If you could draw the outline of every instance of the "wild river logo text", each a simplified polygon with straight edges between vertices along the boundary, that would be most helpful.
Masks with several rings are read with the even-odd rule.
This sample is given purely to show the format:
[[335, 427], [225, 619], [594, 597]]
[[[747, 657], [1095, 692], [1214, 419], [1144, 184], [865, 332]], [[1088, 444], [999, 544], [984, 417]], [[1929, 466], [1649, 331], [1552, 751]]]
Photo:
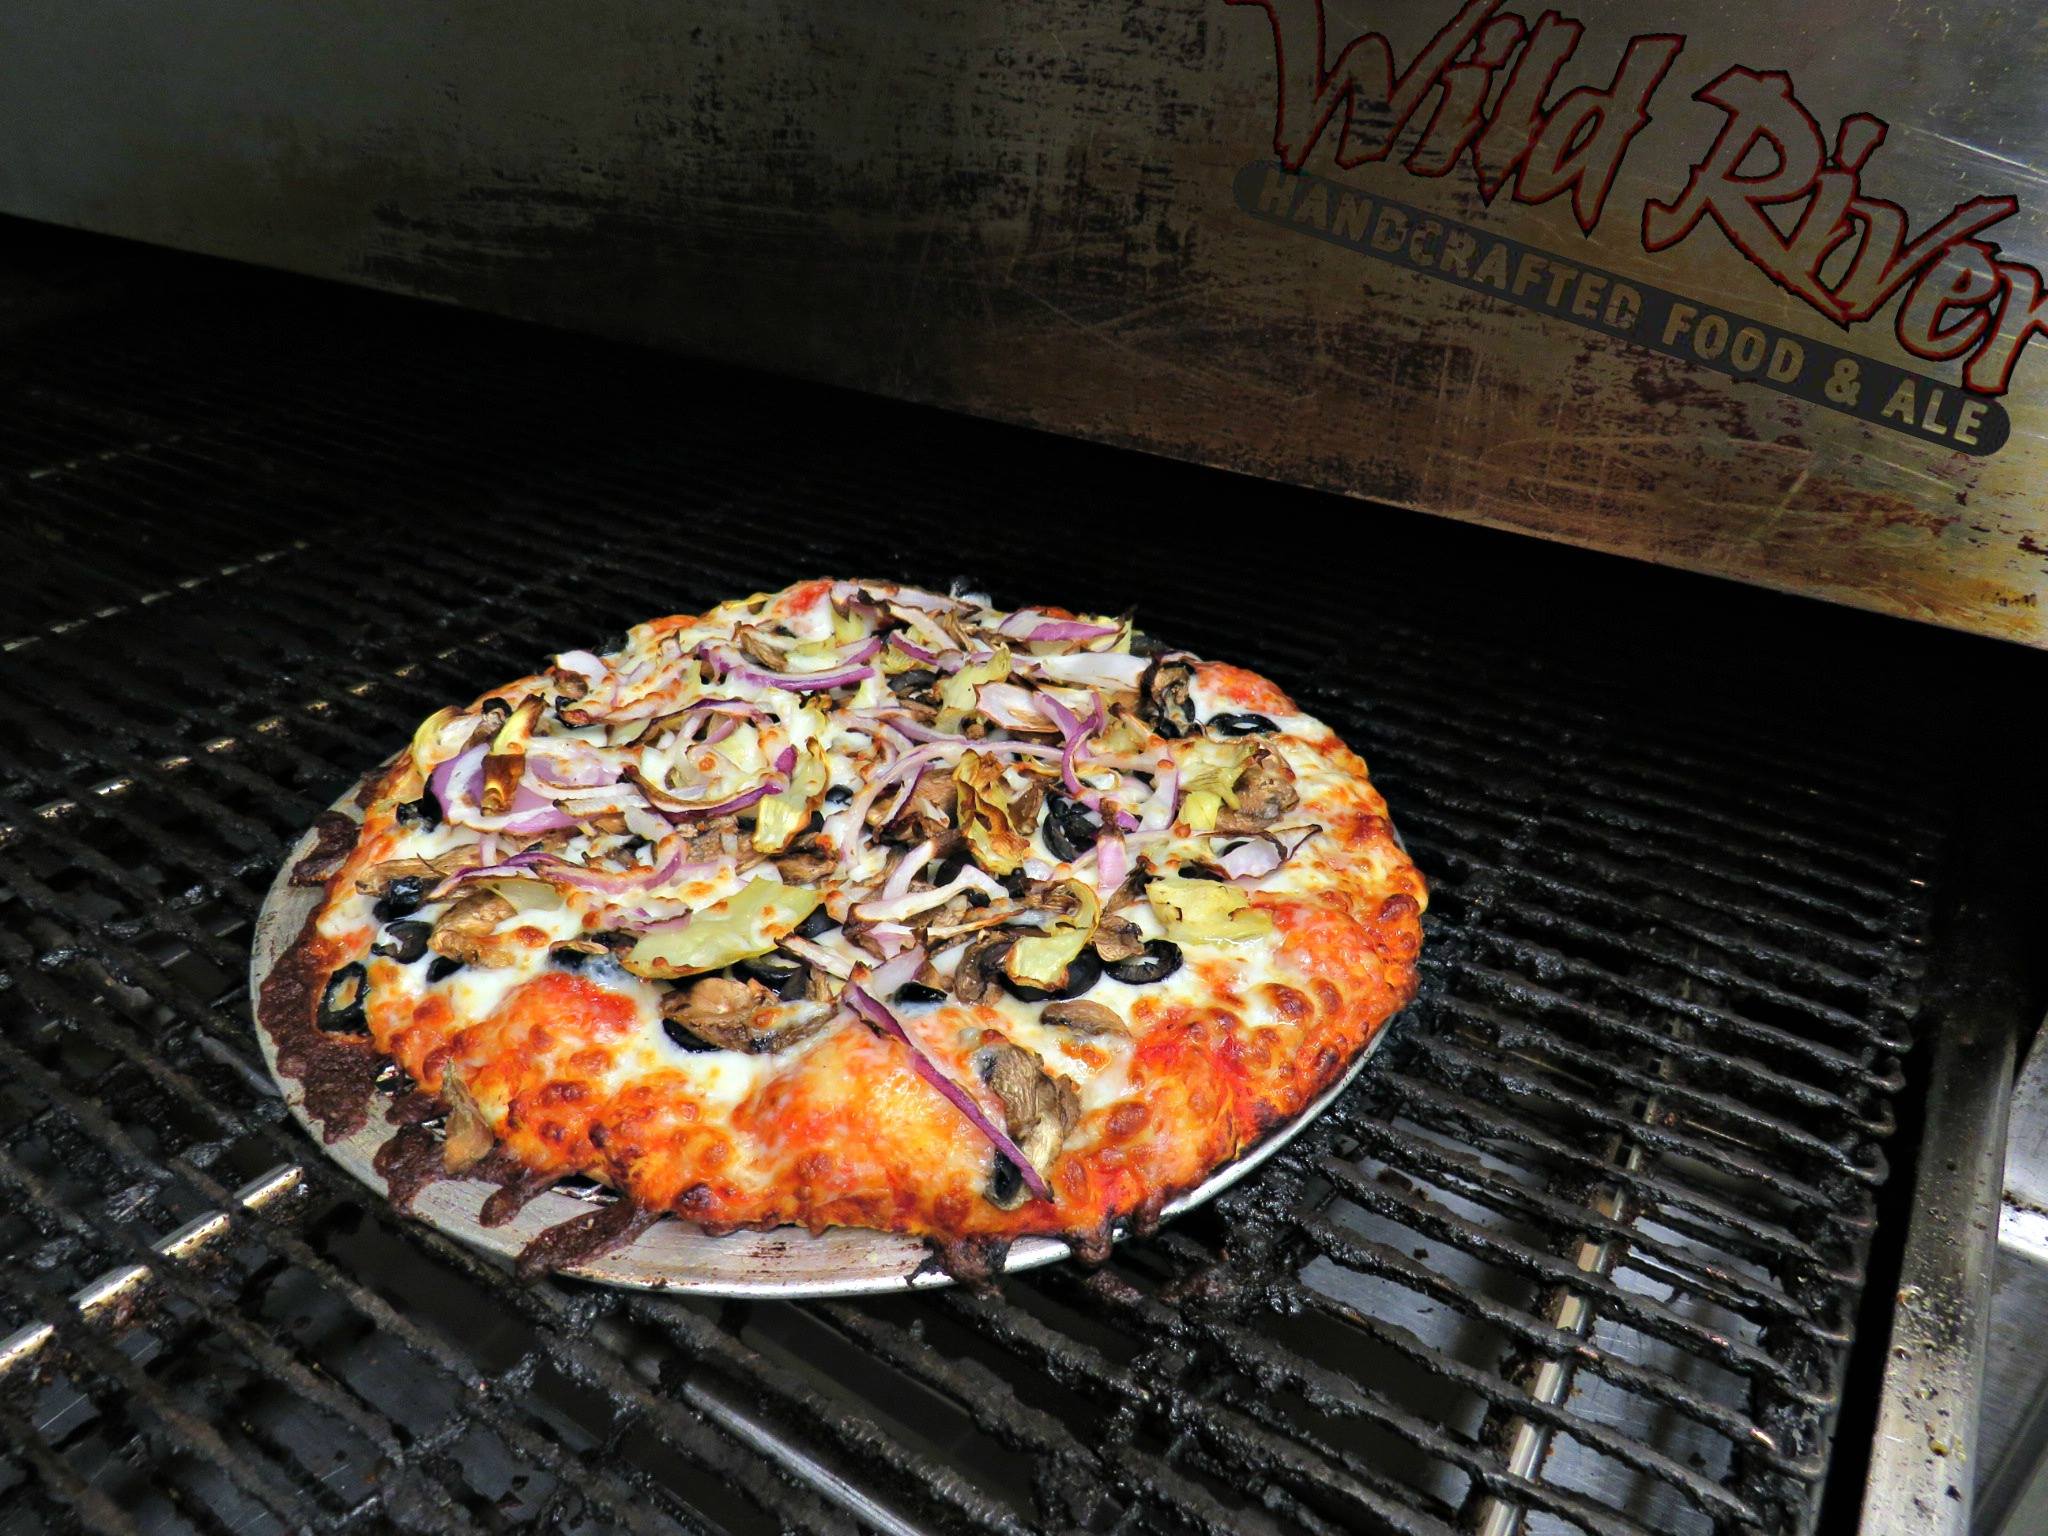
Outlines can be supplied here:
[[1862, 192], [1861, 175], [1886, 138], [1887, 124], [1867, 112], [1842, 118], [1830, 143], [1786, 73], [1730, 67], [1692, 94], [1724, 115], [1717, 134], [1673, 189], [1623, 216], [1639, 217], [1643, 249], [1663, 252], [1710, 220], [1760, 273], [1847, 331], [1896, 303], [1891, 329], [1908, 354], [1932, 362], [1960, 362], [1961, 385], [1883, 363], [1301, 171], [1320, 143], [1339, 170], [1386, 160], [1433, 96], [1435, 106], [1400, 164], [1416, 177], [1441, 177], [1467, 162], [1483, 200], [1538, 205], [1563, 197], [1583, 233], [1607, 217], [1614, 179], [1687, 39], [1662, 32], [1628, 38], [1608, 85], [1578, 87], [1552, 99], [1552, 85], [1582, 38], [1583, 24], [1547, 10], [1532, 24], [1496, 0], [1469, 0], [1398, 72], [1391, 43], [1373, 31], [1332, 47], [1321, 0], [1230, 0], [1268, 13], [1276, 59], [1275, 162], [1260, 161], [1238, 173], [1237, 201], [1254, 216], [1968, 453], [1992, 453], [2008, 438], [2011, 423], [1994, 398], [2007, 392], [2020, 352], [2048, 327], [2041, 272], [2005, 256], [1987, 233], [2019, 209], [2012, 195], [1972, 195], [1917, 232], [1906, 208]]

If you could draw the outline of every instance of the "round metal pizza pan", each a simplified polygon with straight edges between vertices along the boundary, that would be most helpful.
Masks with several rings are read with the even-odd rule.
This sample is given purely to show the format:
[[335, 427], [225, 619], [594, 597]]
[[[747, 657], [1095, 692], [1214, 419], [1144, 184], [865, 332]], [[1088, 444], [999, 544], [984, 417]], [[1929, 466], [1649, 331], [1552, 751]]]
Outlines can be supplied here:
[[[558, 1272], [616, 1286], [714, 1296], [798, 1298], [871, 1294], [945, 1286], [953, 1279], [933, 1265], [929, 1248], [919, 1239], [861, 1229], [833, 1228], [814, 1236], [796, 1227], [713, 1237], [680, 1220], [663, 1218], [626, 1246]], [[476, 1179], [446, 1179], [429, 1184], [414, 1201], [413, 1215], [469, 1246], [509, 1261], [545, 1229], [593, 1210], [589, 1202], [558, 1190], [538, 1196], [503, 1226], [485, 1227], [478, 1217], [494, 1186]], [[291, 885], [288, 871], [313, 845], [311, 829], [291, 851], [258, 913], [251, 949], [250, 992], [252, 1009], [269, 972], [304, 924], [321, 892]], [[324, 1152], [371, 1189], [387, 1193], [373, 1159], [398, 1129], [384, 1120], [384, 1101], [374, 1101], [369, 1123], [347, 1138], [329, 1144], [306, 1115], [302, 1086], [278, 1073], [274, 1044], [259, 1022], [255, 1031], [268, 1068], [290, 1110]], [[1297, 1135], [1351, 1083], [1386, 1033], [1383, 1028], [1340, 1080], [1292, 1120], [1163, 1209], [1168, 1219], [1203, 1204], [1250, 1174]], [[1070, 1256], [1070, 1245], [1055, 1238], [1025, 1237], [1010, 1246], [1004, 1268], [1009, 1272], [1036, 1268]], [[352, 790], [332, 808], [360, 820]]]

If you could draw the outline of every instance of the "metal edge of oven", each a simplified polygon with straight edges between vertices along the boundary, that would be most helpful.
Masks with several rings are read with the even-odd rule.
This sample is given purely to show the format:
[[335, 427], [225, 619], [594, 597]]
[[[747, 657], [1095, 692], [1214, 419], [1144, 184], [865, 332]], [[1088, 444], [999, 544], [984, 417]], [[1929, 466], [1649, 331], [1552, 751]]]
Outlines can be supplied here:
[[[1922, 1036], [1929, 1048], [1920, 1134], [1916, 1140], [1893, 1295], [1871, 1298], [1889, 1317], [1857, 1528], [1863, 1536], [1929, 1532], [1965, 1536], [1972, 1531], [1980, 1421], [2016, 1066], [2042, 1016], [2040, 981], [2043, 927], [2036, 887], [2046, 817], [2029, 806], [2026, 765], [2035, 754], [2007, 736], [1963, 757], [1976, 784], [1945, 882], [1954, 897], [1941, 904], [1931, 947], [1935, 960]], [[1883, 1270], [1872, 1270], [1872, 1290], [1887, 1282]], [[2044, 1100], [2042, 1138], [2048, 1146], [2048, 1100]]]

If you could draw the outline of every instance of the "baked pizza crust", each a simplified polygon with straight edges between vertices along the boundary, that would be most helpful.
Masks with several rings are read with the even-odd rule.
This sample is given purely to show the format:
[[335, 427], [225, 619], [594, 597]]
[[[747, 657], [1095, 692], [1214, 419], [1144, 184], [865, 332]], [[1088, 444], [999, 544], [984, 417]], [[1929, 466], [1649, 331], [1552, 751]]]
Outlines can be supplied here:
[[[364, 789], [361, 831], [338, 825], [305, 866], [324, 898], [264, 987], [258, 1017], [330, 1140], [363, 1124], [373, 1081], [395, 1064], [417, 1088], [384, 1168], [398, 1202], [443, 1172], [494, 1176], [513, 1203], [571, 1174], [595, 1178], [626, 1197], [598, 1241], [617, 1242], [652, 1215], [670, 1213], [708, 1229], [851, 1226], [922, 1236], [967, 1270], [1012, 1237], [1045, 1233], [1099, 1254], [1116, 1222], [1138, 1224], [1290, 1119], [1336, 1081], [1413, 992], [1425, 889], [1358, 757], [1265, 678], [1175, 652], [1135, 657], [1130, 625], [1035, 608], [1015, 615], [887, 584], [818, 582], [636, 627], [610, 657], [566, 653], [550, 669], [441, 716]], [[1056, 978], [1087, 989], [1066, 1002], [988, 962], [1006, 935], [1058, 950], [1085, 923], [1087, 952]], [[1171, 975], [1096, 956], [1178, 944]], [[420, 887], [391, 900], [398, 860], [431, 865]], [[766, 914], [735, 942], [720, 927], [751, 906]], [[601, 810], [606, 779], [638, 808]], [[747, 969], [691, 967], [735, 950]], [[793, 995], [760, 1005], [763, 973]], [[763, 791], [723, 817], [696, 814]], [[662, 749], [695, 719], [683, 753]], [[939, 906], [907, 910], [965, 879]], [[697, 999], [735, 1003], [738, 1023]]]

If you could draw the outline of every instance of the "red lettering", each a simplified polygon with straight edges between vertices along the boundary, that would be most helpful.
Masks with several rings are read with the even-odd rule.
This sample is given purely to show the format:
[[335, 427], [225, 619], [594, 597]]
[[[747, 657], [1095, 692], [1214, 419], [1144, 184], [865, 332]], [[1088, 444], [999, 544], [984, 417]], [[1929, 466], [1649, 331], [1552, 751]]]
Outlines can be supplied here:
[[[2002, 281], [1990, 250], [1975, 241], [1967, 241], [1947, 251], [1941, 260], [1928, 267], [1911, 287], [1895, 321], [1895, 332], [1902, 345], [1922, 359], [1944, 360], [1956, 357], [1976, 346], [1992, 323], [1991, 303], [2000, 293]], [[1965, 309], [1972, 312], [1951, 324], [1943, 323], [1950, 309]]]
[[[1299, 170], [1333, 118], [1339, 121], [1334, 162], [1345, 169], [1384, 158], [1430, 91], [1438, 87], [1440, 72], [1471, 42], [1479, 27], [1504, 0], [1468, 0], [1397, 78], [1390, 44], [1381, 33], [1364, 33], [1347, 44], [1334, 61], [1327, 61], [1324, 0], [1227, 0], [1232, 4], [1255, 5], [1267, 13], [1274, 40], [1278, 86], [1274, 149], [1287, 169]], [[1378, 116], [1377, 136], [1354, 147], [1353, 135], [1366, 113]]]
[[1527, 153], [1514, 195], [1517, 201], [1534, 205], [1570, 190], [1574, 215], [1583, 233], [1590, 233], [1599, 217], [1609, 188], [1632, 139], [1649, 123], [1648, 102], [1683, 46], [1683, 38], [1669, 34], [1632, 37], [1609, 87], [1605, 91], [1583, 86], [1570, 91], [1548, 114]]

